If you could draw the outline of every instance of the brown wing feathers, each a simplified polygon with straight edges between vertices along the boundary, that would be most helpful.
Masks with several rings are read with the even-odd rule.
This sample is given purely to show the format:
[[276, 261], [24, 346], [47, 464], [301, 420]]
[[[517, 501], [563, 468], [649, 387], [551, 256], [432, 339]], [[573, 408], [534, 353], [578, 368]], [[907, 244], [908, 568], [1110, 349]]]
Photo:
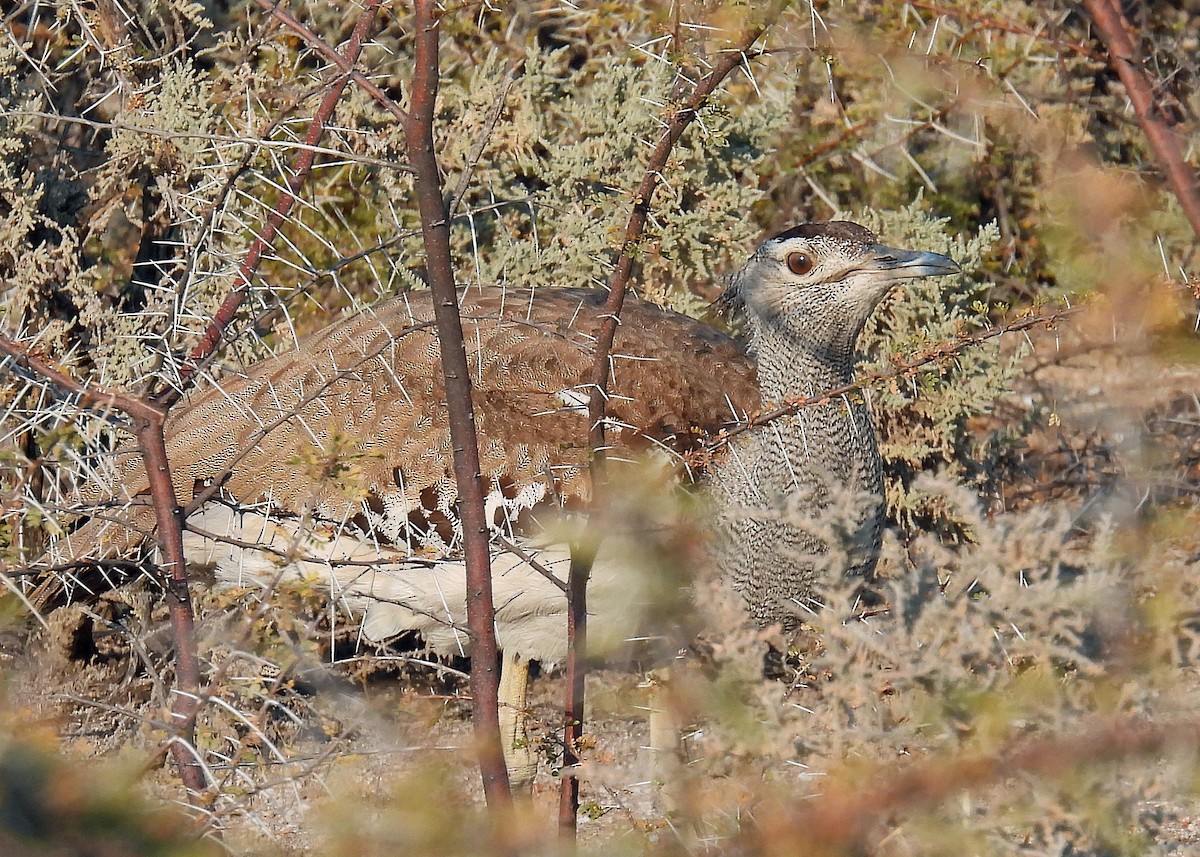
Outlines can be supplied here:
[[[390, 538], [412, 511], [451, 508], [453, 483], [445, 400], [429, 296], [423, 292], [395, 298], [316, 333], [299, 350], [252, 365], [245, 376], [223, 380], [181, 412], [168, 424], [168, 445], [176, 491], [186, 504], [197, 485], [229, 473], [224, 490], [243, 503], [264, 502], [288, 512], [312, 511], [335, 520], [349, 520], [365, 506], [392, 516], [379, 530]], [[593, 338], [600, 324], [603, 293], [588, 289], [470, 290], [462, 305], [484, 477], [510, 494], [554, 474], [560, 496], [586, 498], [587, 400]], [[753, 364], [735, 341], [689, 318], [637, 301], [627, 303], [616, 338], [608, 413], [615, 425], [609, 440], [617, 449], [636, 450], [660, 442], [678, 450], [693, 444], [698, 433], [714, 433], [740, 413], [757, 409], [759, 398]], [[75, 535], [96, 556], [120, 551], [138, 542], [154, 522], [148, 507], [135, 505], [125, 515], [133, 529], [94, 522]], [[116, 497], [139, 495], [146, 490], [139, 457], [124, 461]], [[103, 486], [84, 489], [80, 498], [93, 501], [111, 495]]]

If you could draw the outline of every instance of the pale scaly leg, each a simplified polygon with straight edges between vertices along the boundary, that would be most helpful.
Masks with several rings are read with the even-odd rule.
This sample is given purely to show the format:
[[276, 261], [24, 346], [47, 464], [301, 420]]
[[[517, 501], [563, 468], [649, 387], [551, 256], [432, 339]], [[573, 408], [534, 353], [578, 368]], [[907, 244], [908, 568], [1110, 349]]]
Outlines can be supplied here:
[[662, 785], [665, 792], [669, 792], [677, 786], [682, 763], [680, 742], [681, 732], [676, 702], [673, 698], [671, 684], [671, 667], [665, 666], [651, 670], [647, 675], [645, 684], [649, 689], [649, 747], [651, 767], [651, 778]]
[[681, 724], [681, 701], [678, 697], [679, 689], [672, 684], [678, 668], [676, 664], [669, 664], [650, 671], [647, 677], [649, 688], [649, 721], [651, 764], [651, 778], [657, 785], [653, 802], [659, 812], [672, 819], [671, 826], [687, 853], [698, 853], [703, 850], [694, 815], [695, 807], [695, 781], [689, 774]]
[[527, 733], [527, 693], [530, 665], [529, 660], [512, 654], [503, 652], [499, 688], [499, 721], [501, 742], [510, 782], [514, 788], [527, 789], [532, 783], [537, 771], [537, 759]]

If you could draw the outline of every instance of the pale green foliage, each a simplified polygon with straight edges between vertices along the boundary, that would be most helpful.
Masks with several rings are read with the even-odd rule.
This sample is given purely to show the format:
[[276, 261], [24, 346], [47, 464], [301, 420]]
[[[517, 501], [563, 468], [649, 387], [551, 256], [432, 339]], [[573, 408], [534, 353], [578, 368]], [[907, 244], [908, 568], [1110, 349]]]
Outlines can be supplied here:
[[[1007, 390], [1020, 362], [1020, 350], [1003, 353], [998, 338], [963, 351], [953, 362], [922, 371], [910, 378], [899, 377], [871, 387], [870, 396], [881, 435], [880, 447], [888, 467], [887, 497], [889, 513], [908, 528], [929, 523], [954, 526], [957, 521], [936, 498], [913, 488], [913, 482], [921, 473], [938, 472], [984, 489], [999, 438], [979, 437], [968, 429], [969, 420], [987, 412]], [[988, 295], [990, 284], [981, 277], [988, 251], [999, 236], [995, 223], [984, 224], [976, 234], [949, 234], [946, 219], [930, 215], [920, 194], [912, 204], [895, 212], [863, 211], [858, 219], [894, 246], [933, 250], [955, 259], [963, 269], [962, 275], [916, 281], [903, 287], [874, 314], [862, 339], [862, 350], [869, 356], [858, 371], [866, 373], [888, 372], [896, 360], [909, 360], [937, 344], [990, 327]]]
[[[479, 214], [460, 220], [453, 233], [460, 282], [530, 287], [600, 285], [608, 278], [621, 243], [645, 160], [659, 135], [673, 79], [671, 67], [630, 54], [615, 54], [593, 63], [585, 70], [571, 71], [568, 52], [541, 53], [529, 51], [507, 93], [501, 119], [477, 162], [460, 211], [482, 210]], [[674, 154], [665, 183], [655, 197], [654, 215], [636, 257], [642, 266], [638, 278], [648, 298], [696, 312], [701, 306], [688, 287], [712, 283], [738, 263], [762, 230], [746, 215], [761, 195], [753, 181], [770, 139], [787, 120], [787, 105], [758, 101], [733, 114], [719, 108], [707, 109]], [[447, 189], [453, 191], [484, 131], [484, 120], [501, 94], [505, 65], [496, 57], [475, 69], [463, 86], [444, 87], [439, 116], [446, 123], [439, 136]], [[385, 179], [382, 192], [392, 199], [409, 197], [411, 184], [407, 178]], [[400, 209], [398, 226], [416, 228], [415, 211]], [[415, 252], [420, 242], [414, 237], [407, 245]]]
[[[190, 62], [171, 62], [141, 96], [123, 104], [113, 121], [116, 128], [106, 147], [107, 158], [91, 189], [97, 211], [89, 226], [94, 233], [132, 228], [161, 234], [161, 241], [172, 241], [187, 249], [180, 257], [159, 267], [133, 269], [132, 280], [150, 292], [135, 312], [114, 312], [97, 332], [93, 357], [103, 383], [124, 386], [136, 385], [154, 374], [160, 364], [162, 347], [190, 339], [189, 325], [179, 326], [179, 316], [201, 311], [229, 287], [226, 278], [202, 278], [197, 285], [188, 274], [189, 267], [220, 264], [206, 233], [205, 207], [215, 203], [209, 196], [219, 185], [203, 178], [204, 169], [220, 168], [219, 151], [207, 137], [215, 126], [211, 84]], [[161, 288], [175, 281], [179, 291]]]
[[[106, 146], [106, 160], [94, 179], [93, 198], [104, 204], [96, 214], [92, 228], [103, 229], [119, 204], [121, 195], [137, 190], [148, 179], [159, 193], [173, 221], [193, 212], [193, 205], [181, 197], [194, 183], [199, 171], [213, 162], [214, 147], [205, 137], [213, 128], [212, 88], [206, 79], [188, 62], [171, 62], [158, 80], [151, 82], [145, 92], [121, 105], [113, 119], [115, 129]], [[142, 226], [140, 219], [156, 215], [151, 211], [134, 212], [125, 208], [135, 225]]]
[[8, 40], [0, 43], [0, 223], [0, 278], [3, 282], [3, 302], [0, 314], [9, 330], [35, 330], [42, 335], [41, 347], [62, 352], [67, 344], [68, 322], [49, 313], [47, 307], [55, 290], [70, 294], [80, 302], [80, 318], [96, 321], [103, 307], [92, 297], [80, 265], [81, 241], [77, 231], [69, 225], [71, 197], [80, 195], [79, 188], [69, 181], [63, 181], [52, 171], [35, 171], [28, 168], [36, 125], [33, 118], [20, 112], [40, 109], [42, 100], [22, 86], [16, 73], [20, 56]]

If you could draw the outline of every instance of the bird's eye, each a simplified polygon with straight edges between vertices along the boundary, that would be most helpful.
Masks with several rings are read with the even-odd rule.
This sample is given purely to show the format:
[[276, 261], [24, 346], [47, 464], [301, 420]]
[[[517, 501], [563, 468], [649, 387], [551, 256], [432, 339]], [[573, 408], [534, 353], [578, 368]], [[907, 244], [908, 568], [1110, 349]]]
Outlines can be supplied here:
[[792, 273], [803, 276], [811, 272], [815, 264], [811, 256], [805, 253], [794, 252], [789, 254], [786, 259], [787, 265]]

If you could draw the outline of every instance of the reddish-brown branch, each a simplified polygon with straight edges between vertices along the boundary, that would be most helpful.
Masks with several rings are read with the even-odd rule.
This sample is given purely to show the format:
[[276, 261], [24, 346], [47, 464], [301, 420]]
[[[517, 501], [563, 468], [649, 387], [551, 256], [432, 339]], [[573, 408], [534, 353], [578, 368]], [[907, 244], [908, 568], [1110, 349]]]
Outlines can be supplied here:
[[[170, 620], [176, 648], [177, 694], [172, 708], [177, 739], [170, 748], [184, 785], [196, 793], [205, 787], [204, 772], [193, 757], [195, 715], [200, 701], [200, 676], [194, 624], [182, 539], [182, 515], [171, 479], [164, 432], [167, 410], [179, 401], [200, 364], [214, 352], [245, 297], [263, 254], [295, 203], [295, 196], [311, 169], [317, 143], [350, 78], [344, 74], [332, 83], [311, 123], [304, 148], [297, 157], [292, 177], [288, 181], [288, 192], [283, 195], [240, 266], [235, 284], [203, 337], [180, 370], [180, 386], [165, 389], [147, 401], [132, 396], [91, 388], [76, 381], [30, 350], [0, 337], [0, 350], [9, 355], [19, 366], [78, 396], [83, 407], [118, 409], [134, 421], [134, 433], [142, 455], [151, 493], [170, 604]], [[382, 0], [369, 0], [346, 47], [346, 63], [356, 62]]]
[[896, 360], [889, 371], [864, 374], [851, 383], [812, 395], [795, 397], [775, 405], [767, 404], [766, 409], [751, 415], [745, 420], [714, 438], [705, 448], [705, 455], [725, 444], [736, 436], [806, 408], [828, 403], [833, 399], [851, 395], [879, 383], [912, 376], [923, 367], [951, 359], [964, 350], [1005, 334], [1041, 327], [1051, 327], [1058, 322], [1083, 311], [1084, 307], [1068, 307], [1046, 313], [1033, 315], [971, 335], [966, 335], [938, 343], [906, 360]]
[[195, 717], [200, 701], [200, 672], [194, 623], [194, 613], [189, 589], [182, 537], [182, 516], [171, 479], [164, 432], [165, 412], [152, 417], [135, 418], [135, 434], [149, 483], [162, 559], [161, 564], [169, 599], [169, 620], [176, 650], [176, 685], [172, 711], [173, 730], [181, 739], [171, 744], [171, 754], [185, 787], [197, 794], [206, 787], [204, 772], [193, 755]]
[[[733, 70], [745, 63], [745, 53], [775, 21], [788, 3], [774, 0], [757, 23], [749, 26], [721, 56], [686, 97], [673, 101], [665, 117], [666, 127], [651, 153], [633, 200], [633, 209], [625, 229], [621, 250], [608, 284], [609, 292], [604, 308], [604, 316], [594, 348], [591, 374], [592, 388], [589, 404], [591, 467], [594, 498], [602, 496], [604, 480], [606, 398], [610, 375], [610, 354], [633, 269], [634, 258], [649, 217], [653, 195], [658, 187], [672, 149], [710, 96]], [[565, 662], [564, 741], [563, 778], [560, 790], [559, 828], [566, 840], [574, 840], [578, 809], [578, 781], [572, 769], [580, 761], [577, 752], [583, 733], [587, 615], [587, 586], [596, 544], [574, 544], [568, 582], [568, 648]]]
[[1196, 236], [1200, 241], [1200, 188], [1196, 172], [1186, 161], [1178, 138], [1156, 108], [1153, 90], [1143, 71], [1134, 43], [1129, 33], [1129, 25], [1116, 3], [1111, 0], [1084, 0], [1084, 4], [1108, 51], [1110, 66], [1115, 70], [1126, 90], [1141, 126]]
[[415, 0], [415, 53], [409, 119], [404, 123], [410, 160], [415, 171], [415, 187], [421, 221], [429, 284], [432, 293], [444, 377], [467, 576], [467, 618], [472, 637], [471, 682], [474, 730], [481, 774], [488, 805], [495, 811], [511, 808], [511, 793], [501, 745], [498, 709], [499, 653], [495, 632], [491, 581], [489, 530], [485, 514], [483, 486], [471, 394], [471, 386], [449, 241], [449, 218], [443, 193], [433, 134], [435, 104], [439, 81], [439, 19], [432, 0]]
[[586, 589], [594, 559], [596, 546], [593, 540], [584, 543], [581, 539], [572, 545], [567, 585], [567, 653], [565, 661], [565, 691], [563, 717], [563, 759], [559, 797], [559, 813], [558, 822], [560, 833], [568, 842], [574, 842], [579, 806], [579, 780], [574, 768], [579, 764], [580, 743], [584, 730], [585, 681], [586, 673], [583, 662], [587, 648], [587, 612]]
[[133, 396], [85, 385], [50, 364], [39, 354], [0, 335], [0, 351], [8, 356], [22, 369], [77, 397], [83, 407], [124, 412], [133, 419], [135, 436], [142, 454], [152, 496], [163, 559], [162, 568], [171, 601], [169, 615], [176, 648], [177, 693], [173, 706], [173, 725], [177, 740], [171, 744], [171, 754], [186, 788], [197, 793], [205, 788], [204, 772], [193, 756], [194, 720], [199, 701], [200, 675], [194, 628], [194, 618], [188, 585], [182, 545], [182, 519], [169, 472], [164, 431], [167, 410]]
[[604, 309], [605, 318], [598, 332], [593, 358], [592, 375], [593, 390], [589, 404], [591, 427], [589, 439], [593, 455], [602, 460], [605, 441], [605, 400], [610, 374], [610, 355], [621, 311], [632, 273], [636, 253], [649, 216], [652, 198], [662, 180], [662, 172], [674, 146], [707, 100], [725, 78], [744, 62], [744, 54], [778, 17], [786, 3], [776, 0], [764, 15], [762, 21], [743, 32], [731, 47], [723, 52], [708, 74], [703, 77], [687, 98], [671, 106], [665, 119], [667, 125], [649, 157], [642, 179], [634, 195], [632, 213], [627, 223], [619, 256], [608, 283], [609, 293]]
[[299, 35], [308, 44], [337, 66], [353, 81], [402, 124], [408, 122], [408, 114], [367, 77], [353, 66], [354, 58], [344, 57], [309, 28], [269, 0], [256, 0], [259, 6], [268, 12]]
[[15, 364], [22, 369], [46, 380], [55, 386], [77, 397], [82, 407], [101, 411], [116, 410], [124, 413], [135, 419], [149, 419], [162, 418], [164, 410], [130, 395], [83, 384], [50, 364], [42, 355], [30, 347], [18, 344], [0, 335], [0, 351], [12, 358]]
[[1200, 744], [1200, 721], [1154, 724], [1136, 720], [1098, 722], [1074, 734], [1017, 742], [995, 754], [938, 758], [915, 764], [873, 786], [860, 782], [828, 793], [807, 805], [792, 803], [756, 809], [757, 825], [727, 850], [732, 854], [820, 853], [825, 854], [866, 853], [882, 822], [894, 812], [932, 807], [968, 789], [985, 787], [1013, 777], [1031, 774], [1041, 777], [1067, 777], [1084, 766], [1150, 755], [1164, 756], [1172, 751], [1193, 750]]
[[[259, 235], [254, 240], [238, 269], [233, 287], [214, 315], [202, 339], [193, 349], [179, 371], [180, 385], [164, 389], [153, 398], [156, 403], [168, 407], [179, 401], [194, 378], [199, 365], [214, 352], [250, 290], [253, 279], [266, 249], [270, 246], [295, 203], [296, 195], [308, 176], [315, 158], [314, 146], [318, 143], [350, 79], [348, 74], [340, 74], [331, 84], [314, 115], [304, 142], [307, 147], [299, 152], [287, 183], [288, 190], [281, 196]], [[363, 44], [373, 25], [381, 0], [368, 0], [345, 48], [344, 62], [353, 65], [361, 53]]]

